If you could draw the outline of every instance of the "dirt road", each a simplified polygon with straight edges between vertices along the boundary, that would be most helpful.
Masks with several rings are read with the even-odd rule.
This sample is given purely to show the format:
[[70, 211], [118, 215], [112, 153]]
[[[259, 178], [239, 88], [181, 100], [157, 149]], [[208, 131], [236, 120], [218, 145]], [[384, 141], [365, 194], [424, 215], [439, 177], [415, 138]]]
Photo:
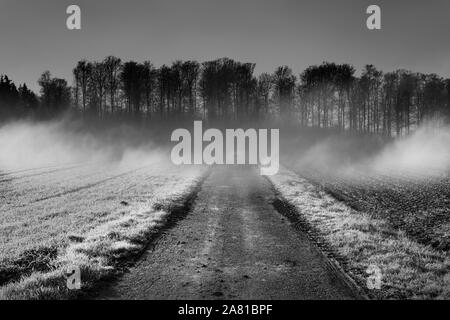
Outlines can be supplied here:
[[104, 299], [349, 299], [356, 298], [338, 275], [329, 269], [322, 256], [306, 236], [298, 233], [283, 216], [276, 211], [272, 205], [274, 195], [269, 183], [254, 170], [237, 167], [219, 167], [214, 169], [203, 185], [194, 204], [192, 212], [161, 236], [147, 251], [133, 268], [122, 277], [101, 290], [99, 298]]

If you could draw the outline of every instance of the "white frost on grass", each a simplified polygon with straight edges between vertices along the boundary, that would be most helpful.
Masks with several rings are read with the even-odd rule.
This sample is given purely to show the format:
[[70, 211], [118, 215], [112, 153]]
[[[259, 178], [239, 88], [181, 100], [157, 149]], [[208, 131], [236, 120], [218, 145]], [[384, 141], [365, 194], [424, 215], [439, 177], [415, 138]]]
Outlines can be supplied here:
[[[90, 220], [79, 220], [84, 224], [71, 232], [65, 225], [55, 217], [56, 229], [59, 247], [57, 259], [53, 262], [54, 268], [51, 272], [42, 273], [36, 272], [20, 281], [7, 284], [0, 289], [0, 299], [60, 299], [69, 298], [72, 293], [67, 289], [64, 275], [64, 271], [69, 266], [78, 266], [81, 271], [83, 289], [91, 287], [95, 282], [103, 277], [114, 273], [122, 260], [143, 249], [150, 235], [165, 223], [168, 213], [162, 210], [154, 208], [157, 203], [168, 203], [182, 199], [192, 192], [204, 172], [204, 168], [177, 168], [169, 165], [155, 168], [148, 175], [142, 172], [138, 175], [127, 175], [111, 184], [111, 189], [103, 187], [88, 190], [85, 195], [91, 197], [93, 201], [100, 198], [102, 204], [109, 204], [112, 200], [116, 203], [126, 195], [127, 206], [116, 207], [108, 214], [106, 219], [98, 219], [93, 213]], [[75, 218], [85, 216], [87, 208], [82, 204], [86, 203], [86, 197], [78, 195], [77, 200], [73, 198], [65, 199], [71, 205], [69, 213]], [[48, 236], [41, 229], [41, 235]], [[16, 243], [21, 239], [11, 239]], [[71, 242], [70, 237], [77, 240]], [[45, 229], [46, 224], [40, 224]], [[81, 207], [77, 208], [77, 202]], [[39, 214], [39, 210], [34, 213]]]
[[376, 294], [384, 298], [431, 299], [450, 299], [450, 259], [448, 255], [412, 241], [401, 231], [394, 230], [386, 221], [372, 218], [370, 215], [354, 211], [343, 203], [336, 200], [319, 187], [312, 184], [289, 170], [282, 168], [278, 174], [269, 178], [281, 195], [296, 208], [300, 215], [318, 230], [328, 245], [341, 255], [347, 259], [350, 269], [359, 272], [351, 272], [359, 283], [366, 283], [367, 279], [362, 276], [370, 265], [377, 265], [382, 270], [382, 290]]

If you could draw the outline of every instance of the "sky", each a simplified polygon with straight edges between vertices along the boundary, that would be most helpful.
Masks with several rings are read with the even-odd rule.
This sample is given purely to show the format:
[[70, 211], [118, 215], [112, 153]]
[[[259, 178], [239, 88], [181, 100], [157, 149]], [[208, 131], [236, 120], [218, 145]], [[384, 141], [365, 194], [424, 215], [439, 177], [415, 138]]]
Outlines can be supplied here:
[[[17, 83], [25, 83], [33, 90], [38, 91], [37, 78], [47, 69], [55, 76], [64, 78], [72, 84], [72, 70], [77, 61], [85, 58], [89, 60], [100, 60], [109, 55], [114, 55], [126, 60], [150, 60], [157, 66], [179, 60], [195, 59], [201, 61], [227, 57], [241, 61], [256, 63], [256, 73], [273, 72], [278, 65], [289, 65], [297, 75], [310, 65], [317, 64], [327, 61], [353, 64], [359, 72], [365, 64], [373, 64], [384, 72], [402, 68], [425, 73], [435, 73], [450, 78], [450, 1], [446, 0], [380, 0], [138, 0], [0, 0], [0, 74], [6, 74]], [[374, 3], [381, 7], [382, 30], [373, 31], [366, 28], [366, 7]], [[71, 4], [79, 4], [82, 14], [82, 30], [68, 30], [66, 26], [66, 8]]]

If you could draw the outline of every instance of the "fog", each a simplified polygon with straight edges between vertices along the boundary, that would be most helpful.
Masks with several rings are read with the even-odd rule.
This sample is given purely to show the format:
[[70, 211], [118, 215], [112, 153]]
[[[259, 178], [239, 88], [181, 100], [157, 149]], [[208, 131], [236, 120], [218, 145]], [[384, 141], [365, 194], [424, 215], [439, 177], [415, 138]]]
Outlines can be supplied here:
[[116, 125], [105, 129], [92, 128], [78, 120], [62, 119], [58, 120], [41, 122], [19, 121], [8, 123], [0, 127], [0, 171], [10, 171], [51, 166], [78, 164], [88, 162], [96, 162], [133, 167], [142, 166], [157, 161], [162, 161], [164, 152], [162, 148], [157, 147], [151, 139], [146, 139], [146, 135], [139, 137], [139, 131], [128, 125]]
[[437, 122], [428, 122], [407, 136], [396, 139], [370, 135], [353, 134], [349, 132], [344, 133], [336, 131], [313, 129], [300, 132], [294, 138], [291, 131], [285, 139], [281, 152], [284, 162], [297, 169], [306, 171], [311, 170], [325, 174], [338, 175], [343, 174], [347, 175], [364, 173], [371, 174], [390, 174], [397, 172], [413, 173], [418, 176], [426, 177], [450, 170], [450, 127]]
[[432, 174], [437, 171], [447, 171], [450, 167], [450, 127], [431, 122], [424, 125], [412, 134], [404, 138], [397, 139], [392, 143], [386, 146], [370, 163], [371, 167], [378, 171], [394, 170], [401, 171], [412, 171], [418, 174], [425, 175]]
[[[86, 123], [82, 120], [61, 119], [52, 121], [37, 122], [29, 121], [16, 121], [0, 126], [0, 171], [10, 171], [51, 166], [77, 164], [87, 162], [96, 162], [135, 167], [143, 166], [158, 161], [170, 161], [170, 129], [166, 124], [163, 130], [156, 128], [152, 131], [143, 126], [130, 124], [110, 123], [102, 127], [99, 123]], [[313, 170], [329, 174], [347, 174], [367, 172], [390, 174], [394, 171], [404, 171], [426, 176], [449, 170], [450, 164], [450, 127], [434, 122], [428, 122], [409, 136], [394, 139], [371, 135], [364, 135], [345, 132], [312, 128], [280, 128], [281, 140], [280, 152], [281, 162], [288, 166], [303, 170]], [[180, 124], [174, 127], [184, 127]]]

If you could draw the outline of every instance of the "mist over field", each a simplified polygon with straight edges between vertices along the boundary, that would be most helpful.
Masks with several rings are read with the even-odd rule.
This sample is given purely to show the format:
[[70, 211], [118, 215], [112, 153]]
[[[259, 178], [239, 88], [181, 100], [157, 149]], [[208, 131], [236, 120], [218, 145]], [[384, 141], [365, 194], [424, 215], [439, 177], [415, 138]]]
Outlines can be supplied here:
[[[148, 131], [142, 130], [131, 125], [115, 124], [103, 130], [83, 130], [87, 127], [79, 120], [62, 119], [42, 122], [25, 121], [15, 121], [0, 126], [0, 170], [4, 171], [72, 164], [84, 162], [99, 162], [119, 164], [125, 166], [139, 166], [168, 158], [167, 147], [162, 141], [169, 141], [170, 135], [156, 142]], [[450, 127], [432, 122], [427, 122], [411, 135], [394, 139], [390, 139], [374, 136], [347, 133], [326, 133], [312, 129], [293, 133], [288, 131], [284, 133], [284, 141], [279, 152], [286, 163], [293, 164], [299, 168], [305, 168], [333, 174], [343, 173], [350, 174], [355, 171], [365, 170], [367, 172], [388, 173], [393, 170], [413, 172], [424, 176], [440, 171], [448, 170], [450, 163]]]
[[[212, 169], [210, 178], [204, 166], [173, 166], [170, 159], [170, 132], [175, 128], [192, 128], [192, 121], [181, 123], [175, 121], [159, 126], [153, 123], [107, 121], [103, 123], [86, 119], [66, 117], [49, 121], [12, 121], [0, 127], [0, 169], [3, 197], [8, 200], [1, 204], [0, 228], [5, 240], [0, 252], [5, 257], [0, 265], [0, 297], [16, 297], [15, 292], [25, 292], [27, 298], [40, 296], [39, 289], [20, 291], [22, 274], [33, 275], [33, 267], [16, 268], [20, 259], [37, 259], [48, 252], [54, 254], [53, 260], [63, 261], [58, 272], [68, 265], [83, 263], [83, 268], [94, 271], [95, 277], [89, 281], [92, 286], [103, 270], [114, 270], [118, 265], [106, 263], [121, 252], [136, 252], [144, 247], [144, 238], [165, 223], [170, 207], [196, 190], [202, 194], [196, 205], [200, 208], [211, 208], [219, 197], [228, 209], [233, 206], [226, 203], [230, 198], [237, 203], [250, 197], [241, 195], [260, 193], [262, 198], [271, 194], [267, 182], [251, 170], [244, 170], [231, 166]], [[215, 124], [206, 122], [205, 126], [211, 125], [222, 129], [236, 127], [280, 128], [281, 137], [280, 154], [283, 167], [279, 175], [269, 176], [274, 186], [311, 218], [330, 229], [322, 229], [335, 237], [338, 229], [343, 243], [330, 238], [330, 243], [339, 243], [338, 249], [365, 260], [364, 266], [373, 260], [369, 254], [366, 258], [362, 253], [375, 252], [380, 259], [385, 274], [397, 281], [398, 263], [392, 263], [392, 252], [412, 250], [424, 255], [424, 249], [409, 238], [427, 246], [425, 258], [444, 270], [447, 266], [445, 258], [434, 255], [431, 247], [447, 252], [450, 248], [448, 216], [448, 180], [435, 179], [449, 168], [450, 127], [429, 122], [408, 136], [392, 138], [333, 129], [287, 127], [274, 123], [253, 123], [249, 126], [229, 123]], [[355, 239], [366, 239], [366, 234], [361, 234], [361, 222], [378, 234], [374, 245], [360, 240], [354, 247]], [[447, 296], [440, 271], [432, 280], [436, 284], [435, 295]], [[409, 237], [398, 238], [395, 244], [383, 234], [396, 234], [398, 228]], [[195, 236], [187, 242], [197, 247], [195, 240], [203, 228], [188, 226]], [[252, 213], [236, 206], [236, 212], [248, 220]], [[402, 254], [394, 259], [405, 265], [410, 256]], [[255, 210], [257, 214], [273, 209], [272, 203], [265, 202], [267, 210]], [[367, 212], [378, 218], [375, 230]], [[90, 259], [87, 252], [94, 252], [103, 259]], [[32, 284], [40, 289], [43, 280], [36, 278]], [[201, 209], [209, 218], [217, 211]], [[414, 281], [410, 286], [418, 291], [424, 289]], [[233, 188], [219, 188], [233, 180]], [[287, 232], [282, 232], [278, 242], [285, 241]], [[225, 229], [234, 224], [222, 219]], [[180, 248], [175, 237], [174, 247]]]
[[281, 155], [287, 163], [291, 164], [298, 168], [311, 169], [328, 174], [344, 174], [349, 175], [363, 171], [367, 173], [388, 174], [393, 171], [401, 171], [412, 172], [417, 175], [425, 176], [448, 170], [450, 166], [450, 127], [434, 122], [427, 122], [410, 135], [397, 138], [385, 138], [380, 136], [335, 132], [322, 133], [318, 131], [307, 131], [300, 133], [298, 137], [285, 137], [287, 141], [281, 151]]
[[385, 147], [370, 163], [372, 167], [377, 170], [382, 171], [386, 169], [411, 171], [417, 174], [425, 175], [437, 171], [447, 171], [450, 167], [450, 127], [441, 125], [437, 123], [429, 122], [422, 126], [415, 132], [412, 135], [400, 138]]
[[63, 119], [43, 122], [23, 121], [17, 121], [8, 123], [0, 127], [0, 171], [17, 170], [42, 167], [75, 164], [86, 162], [97, 162], [113, 164], [124, 166], [137, 166], [144, 165], [161, 160], [163, 153], [151, 140], [144, 137], [140, 137], [137, 130], [128, 125], [118, 125], [102, 130], [85, 130], [86, 124], [77, 123], [77, 120]]

